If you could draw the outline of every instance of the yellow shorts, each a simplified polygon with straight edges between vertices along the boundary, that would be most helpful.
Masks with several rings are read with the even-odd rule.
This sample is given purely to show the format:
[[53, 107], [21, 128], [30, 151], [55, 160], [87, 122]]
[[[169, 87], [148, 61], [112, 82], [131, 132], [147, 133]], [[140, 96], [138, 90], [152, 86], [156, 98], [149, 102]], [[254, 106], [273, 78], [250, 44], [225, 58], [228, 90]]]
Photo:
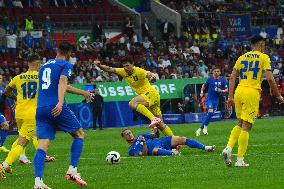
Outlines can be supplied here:
[[17, 128], [18, 126], [19, 135], [27, 139], [28, 140], [32, 139], [31, 138], [36, 136], [36, 120], [34, 119], [20, 119], [16, 118]]
[[141, 94], [141, 96], [145, 99], [148, 104], [149, 102], [149, 106], [148, 108], [151, 112], [154, 115], [158, 117], [161, 117], [162, 115], [160, 108], [160, 96], [157, 90], [153, 90], [153, 91], [148, 92], [144, 94]]
[[247, 87], [239, 86], [238, 86], [235, 92], [234, 98], [236, 114], [237, 118], [250, 123], [253, 124], [255, 119], [258, 114], [260, 97], [260, 91], [256, 89]]

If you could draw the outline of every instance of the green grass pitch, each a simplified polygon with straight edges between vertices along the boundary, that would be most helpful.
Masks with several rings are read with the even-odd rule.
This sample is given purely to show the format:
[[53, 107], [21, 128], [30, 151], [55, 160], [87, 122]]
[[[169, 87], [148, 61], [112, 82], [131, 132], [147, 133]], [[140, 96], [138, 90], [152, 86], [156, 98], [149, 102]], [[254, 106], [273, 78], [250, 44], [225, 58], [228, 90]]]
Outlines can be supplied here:
[[[128, 156], [127, 151], [128, 144], [120, 137], [121, 128], [107, 129], [100, 131], [87, 130], [83, 153], [79, 165], [79, 171], [84, 179], [89, 183], [86, 188], [95, 189], [135, 189], [144, 189], [148, 188], [163, 189], [191, 189], [214, 188], [218, 189], [249, 188], [284, 188], [284, 117], [278, 118], [257, 120], [250, 135], [249, 145], [245, 161], [251, 165], [247, 168], [227, 168], [224, 164], [220, 154], [227, 142], [228, 137], [232, 128], [236, 122], [232, 121], [225, 122], [211, 123], [208, 128], [209, 136], [200, 135], [197, 140], [205, 144], [210, 145], [215, 144], [217, 148], [214, 153], [209, 153], [185, 147], [182, 150], [182, 155], [177, 157], [139, 157], [133, 158]], [[65, 181], [64, 176], [69, 164], [69, 153], [71, 138], [68, 134], [62, 133], [58, 133], [55, 141], [51, 143], [49, 154], [56, 157], [55, 163], [47, 163], [45, 167], [44, 178], [44, 182], [53, 189], [71, 189], [82, 188], [73, 183]], [[13, 175], [7, 175], [6, 180], [0, 180], [0, 189], [31, 189], [34, 183], [33, 172], [33, 165], [21, 165], [16, 161], [13, 166]], [[185, 136], [195, 139], [194, 131], [198, 128], [199, 124], [191, 124], [189, 125], [176, 125], [171, 127], [176, 135]], [[105, 160], [105, 155], [112, 150], [118, 151], [122, 157], [120, 164], [116, 165], [108, 165]], [[35, 151], [30, 143], [26, 154], [32, 159]], [[142, 131], [148, 131], [147, 127], [137, 127], [132, 129], [136, 135]], [[6, 142], [6, 146], [9, 147], [16, 136], [11, 136]], [[0, 152], [0, 160], [3, 161], [6, 154]], [[233, 154], [237, 153], [236, 147]]]

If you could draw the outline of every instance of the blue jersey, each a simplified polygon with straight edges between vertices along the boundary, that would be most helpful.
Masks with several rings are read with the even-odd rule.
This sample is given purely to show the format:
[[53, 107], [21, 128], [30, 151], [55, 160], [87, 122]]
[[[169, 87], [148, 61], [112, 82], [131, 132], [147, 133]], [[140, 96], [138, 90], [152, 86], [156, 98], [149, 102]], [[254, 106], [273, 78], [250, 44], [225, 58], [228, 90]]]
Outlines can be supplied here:
[[209, 77], [211, 78], [208, 78], [205, 84], [205, 87], [208, 88], [208, 92], [207, 99], [212, 102], [218, 102], [221, 95], [221, 92], [218, 92], [218, 88], [222, 90], [227, 89], [227, 84], [223, 77], [219, 77], [219, 79], [215, 80], [214, 77]]
[[37, 103], [37, 107], [43, 107], [52, 105], [56, 105], [58, 102], [58, 86], [60, 78], [61, 75], [65, 76], [69, 79], [70, 79], [73, 67], [70, 63], [64, 60], [60, 60], [56, 59], [54, 60], [50, 60], [43, 65], [40, 69], [39, 74], [39, 86]]
[[5, 116], [0, 113], [0, 124], [7, 122]]
[[171, 150], [172, 149], [171, 144], [171, 137], [165, 137], [157, 139], [153, 139], [152, 135], [147, 133], [140, 133], [135, 139], [134, 143], [129, 147], [129, 155], [134, 156], [139, 156], [139, 153], [143, 151], [143, 143], [140, 139], [139, 141], [139, 136], [144, 136], [148, 151], [147, 154], [149, 155], [153, 155], [152, 153], [154, 148], [162, 148], [167, 150]]

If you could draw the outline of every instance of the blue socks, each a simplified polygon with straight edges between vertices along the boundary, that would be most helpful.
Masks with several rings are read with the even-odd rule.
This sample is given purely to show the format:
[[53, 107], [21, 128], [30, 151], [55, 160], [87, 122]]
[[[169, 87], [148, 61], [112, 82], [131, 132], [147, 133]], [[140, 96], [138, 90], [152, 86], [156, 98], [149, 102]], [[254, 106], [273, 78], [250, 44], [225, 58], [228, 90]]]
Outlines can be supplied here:
[[3, 146], [6, 139], [8, 135], [8, 131], [6, 130], [1, 130], [0, 141], [0, 146]]
[[212, 117], [214, 113], [212, 112], [208, 112], [200, 128], [203, 129], [204, 129], [205, 126], [208, 126], [209, 123], [211, 118]]
[[35, 177], [37, 177], [42, 178], [43, 174], [45, 160], [46, 154], [44, 150], [40, 149], [39, 148], [36, 152], [34, 159], [34, 167]]
[[196, 148], [200, 149], [205, 150], [205, 145], [204, 145], [197, 141], [192, 139], [186, 139], [185, 145], [186, 145], [191, 148]]
[[81, 154], [83, 146], [83, 139], [79, 138], [74, 138], [71, 146], [71, 156], [70, 165], [74, 166], [72, 167], [77, 167], [78, 165], [78, 164]]
[[157, 155], [160, 156], [171, 156], [172, 155], [172, 151], [171, 150], [159, 149], [158, 148]]

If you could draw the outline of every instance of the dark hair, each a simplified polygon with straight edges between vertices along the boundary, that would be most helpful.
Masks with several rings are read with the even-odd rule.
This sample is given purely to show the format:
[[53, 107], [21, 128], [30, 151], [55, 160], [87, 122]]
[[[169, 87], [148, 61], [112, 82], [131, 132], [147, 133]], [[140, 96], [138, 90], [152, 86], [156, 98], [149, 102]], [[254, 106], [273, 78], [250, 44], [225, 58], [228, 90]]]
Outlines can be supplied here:
[[132, 58], [128, 57], [125, 57], [121, 59], [121, 63], [124, 64], [128, 63], [133, 64], [133, 62]]
[[69, 54], [71, 50], [72, 52], [72, 47], [70, 43], [68, 42], [63, 42], [59, 45], [58, 49], [59, 53], [64, 56], [68, 55], [68, 52]]
[[265, 39], [261, 36], [258, 35], [256, 36], [251, 37], [250, 41], [252, 45], [254, 45], [258, 43], [258, 42], [265, 41]]
[[41, 60], [41, 57], [37, 54], [29, 54], [27, 58], [27, 60], [29, 63], [33, 63], [34, 61]]
[[221, 70], [220, 71], [222, 70], [218, 67], [216, 67], [211, 71], [213, 71], [217, 69]]
[[129, 129], [124, 129], [123, 131], [122, 129], [121, 136], [122, 137], [124, 137], [124, 132]]

